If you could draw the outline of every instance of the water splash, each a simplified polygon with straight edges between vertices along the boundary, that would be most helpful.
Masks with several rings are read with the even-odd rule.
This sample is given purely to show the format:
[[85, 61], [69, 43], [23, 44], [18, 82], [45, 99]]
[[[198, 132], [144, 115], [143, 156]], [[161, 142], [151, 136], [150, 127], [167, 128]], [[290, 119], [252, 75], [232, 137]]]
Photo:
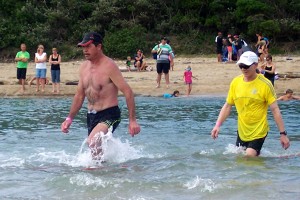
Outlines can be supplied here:
[[99, 160], [94, 160], [91, 154], [91, 150], [87, 144], [87, 139], [84, 140], [81, 145], [78, 152], [74, 155], [66, 153], [65, 151], [49, 152], [43, 151], [30, 156], [29, 159], [36, 162], [43, 162], [43, 165], [49, 163], [57, 163], [62, 164], [73, 167], [81, 167], [100, 166], [103, 161], [115, 163], [122, 163], [131, 160], [137, 159], [143, 157], [142, 151], [140, 149], [136, 149], [127, 141], [123, 142], [118, 138], [114, 138], [111, 131], [106, 134], [101, 132], [94, 137], [99, 137], [102, 143], [102, 147], [103, 153]]
[[102, 187], [104, 188], [108, 185], [112, 183], [110, 183], [105, 181], [101, 178], [99, 177], [95, 177], [91, 175], [87, 174], [79, 174], [70, 178], [70, 183], [73, 184], [80, 186], [88, 186], [93, 185], [91, 186]]
[[0, 163], [0, 168], [13, 168], [22, 167], [24, 165], [25, 161], [25, 160], [21, 158], [20, 158], [13, 157], [9, 158], [5, 160], [2, 159]]
[[300, 152], [294, 152], [290, 150], [287, 150], [282, 153], [281, 151], [281, 153], [277, 152], [273, 152], [267, 149], [262, 148], [261, 155], [261, 157], [272, 158], [293, 158], [300, 157]]
[[245, 148], [241, 146], [237, 146], [233, 144], [228, 144], [228, 147], [227, 145], [225, 152], [224, 150], [223, 155], [232, 154], [239, 154], [246, 155]]
[[191, 181], [188, 182], [183, 186], [189, 189], [193, 189], [197, 187], [200, 187], [201, 188], [201, 192], [207, 192], [205, 191], [212, 192], [217, 188], [217, 185], [210, 179], [205, 179], [199, 178], [197, 175], [196, 178]]
[[202, 151], [198, 154], [203, 155], [215, 155], [216, 154], [214, 149], [211, 149], [207, 150], [200, 150]]
[[[298, 152], [293, 152], [289, 150], [285, 151], [284, 153], [274, 152], [269, 150], [265, 148], [262, 148], [261, 151], [261, 155], [260, 153], [259, 157], [274, 158], [287, 158], [300, 157], [300, 153]], [[241, 146], [239, 146], [239, 147], [233, 144], [228, 144], [225, 151], [224, 150], [223, 155], [234, 154], [242, 155], [246, 155], [245, 148]]]
[[[100, 163], [104, 161], [108, 162], [119, 163], [125, 162], [131, 160], [137, 159], [143, 157], [141, 151], [132, 147], [128, 140], [127, 139], [124, 143], [118, 138], [114, 138], [111, 131], [108, 131], [107, 135], [102, 132], [101, 132], [95, 135], [96, 139], [96, 140], [100, 140], [101, 142], [102, 153], [100, 159], [96, 162]], [[86, 163], [86, 161], [91, 161], [93, 160], [90, 151], [87, 147], [86, 143], [86, 139], [82, 144], [80, 150], [77, 155], [77, 162], [82, 163]], [[90, 164], [89, 162], [87, 163]]]

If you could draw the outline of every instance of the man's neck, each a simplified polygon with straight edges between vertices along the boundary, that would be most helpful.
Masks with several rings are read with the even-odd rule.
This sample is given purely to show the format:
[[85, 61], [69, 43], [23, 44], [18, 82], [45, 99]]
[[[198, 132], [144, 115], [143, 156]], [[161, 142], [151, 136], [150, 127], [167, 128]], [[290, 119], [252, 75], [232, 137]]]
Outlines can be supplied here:
[[257, 75], [258, 74], [254, 74], [253, 76], [248, 77], [244, 76], [244, 81], [246, 82], [250, 82], [256, 79]]
[[103, 53], [98, 53], [100, 54], [95, 55], [94, 59], [92, 59], [90, 60], [91, 64], [99, 64], [97, 63], [101, 62], [101, 60], [105, 57]]

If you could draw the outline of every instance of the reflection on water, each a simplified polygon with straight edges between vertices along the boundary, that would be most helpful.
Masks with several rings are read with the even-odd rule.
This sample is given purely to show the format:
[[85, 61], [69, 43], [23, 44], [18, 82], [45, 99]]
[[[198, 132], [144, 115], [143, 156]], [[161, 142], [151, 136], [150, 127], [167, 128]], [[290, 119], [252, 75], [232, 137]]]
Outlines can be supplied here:
[[[279, 103], [292, 145], [289, 150], [285, 151], [280, 147], [278, 130], [270, 112], [269, 119], [271, 128], [259, 158], [245, 158], [242, 150], [234, 146], [236, 126], [236, 114], [233, 110], [227, 121], [223, 124], [219, 138], [215, 141], [211, 139], [210, 132], [216, 120], [225, 98], [196, 97], [167, 99], [150, 97], [136, 97], [138, 119], [143, 131], [137, 136], [133, 138], [129, 136], [127, 129], [128, 117], [125, 99], [120, 97], [120, 105], [122, 112], [122, 121], [114, 134], [107, 137], [107, 150], [105, 156], [106, 163], [95, 165], [92, 160], [87, 147], [84, 141], [87, 135], [85, 116], [86, 109], [84, 106], [74, 120], [69, 134], [65, 135], [60, 132], [60, 125], [67, 115], [71, 102], [71, 98], [61, 99], [3, 99], [0, 108], [0, 181], [0, 199], [7, 199], [185, 199], [251, 199], [300, 199], [299, 187], [300, 151], [300, 132], [298, 127], [300, 108], [300, 101]], [[97, 168], [86, 168], [94, 164]]]

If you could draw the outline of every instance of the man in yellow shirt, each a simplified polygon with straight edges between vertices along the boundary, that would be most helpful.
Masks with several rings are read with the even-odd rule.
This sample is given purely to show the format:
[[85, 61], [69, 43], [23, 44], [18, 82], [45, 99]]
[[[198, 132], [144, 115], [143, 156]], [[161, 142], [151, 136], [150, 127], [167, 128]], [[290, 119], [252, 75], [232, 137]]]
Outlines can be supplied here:
[[280, 141], [284, 149], [287, 149], [290, 145], [279, 108], [276, 99], [276, 95], [271, 82], [262, 75], [255, 72], [258, 64], [258, 57], [254, 52], [248, 51], [242, 54], [237, 64], [241, 70], [242, 74], [236, 77], [232, 80], [226, 101], [220, 112], [216, 124], [212, 130], [211, 135], [213, 139], [217, 138], [222, 124], [230, 114], [232, 106], [235, 106], [238, 114], [238, 131], [236, 145], [246, 147], [246, 156], [252, 156], [250, 157], [258, 156], [269, 130], [269, 127], [267, 119], [268, 106], [270, 108], [280, 133]]

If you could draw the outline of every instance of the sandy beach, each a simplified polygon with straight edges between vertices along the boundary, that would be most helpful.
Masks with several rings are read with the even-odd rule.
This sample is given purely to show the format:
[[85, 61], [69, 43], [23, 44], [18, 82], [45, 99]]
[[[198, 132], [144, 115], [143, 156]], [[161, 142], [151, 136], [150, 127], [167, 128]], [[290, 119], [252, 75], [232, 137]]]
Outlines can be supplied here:
[[[226, 95], [232, 78], [240, 74], [240, 70], [235, 63], [217, 63], [215, 57], [179, 57], [175, 57], [175, 62], [174, 71], [170, 71], [170, 80], [171, 84], [169, 88], [166, 87], [165, 81], [163, 75], [160, 89], [156, 87], [156, 67], [155, 60], [150, 58], [146, 59], [148, 66], [152, 66], [153, 71], [138, 72], [134, 71], [130, 72], [125, 71], [125, 61], [121, 60], [115, 60], [121, 70], [123, 75], [133, 90], [136, 96], [161, 96], [165, 93], [173, 93], [174, 90], [179, 90], [181, 95], [185, 95], [186, 86], [183, 81], [183, 76], [184, 70], [187, 66], [191, 66], [193, 74], [198, 80], [194, 79], [192, 89], [191, 96], [208, 95]], [[52, 88], [51, 81], [49, 85], [46, 85], [45, 92], [36, 92], [36, 85], [26, 85], [26, 91], [23, 93], [20, 92], [20, 87], [16, 78], [16, 63], [0, 63], [0, 97], [36, 97], [51, 96], [56, 97], [73, 96], [76, 90], [76, 85], [66, 85], [66, 83], [78, 81], [78, 70], [82, 61], [65, 62], [61, 63], [61, 90], [59, 94], [52, 92]], [[276, 70], [279, 74], [281, 78], [275, 81], [275, 89], [278, 95], [283, 94], [287, 88], [294, 90], [294, 94], [300, 94], [299, 82], [299, 78], [292, 77], [300, 77], [300, 56], [293, 56], [288, 59], [284, 56], [273, 56], [273, 60], [276, 65]], [[27, 81], [34, 77], [35, 71], [35, 64], [30, 61], [27, 71]], [[47, 63], [47, 78], [51, 80], [50, 73], [50, 67]]]

